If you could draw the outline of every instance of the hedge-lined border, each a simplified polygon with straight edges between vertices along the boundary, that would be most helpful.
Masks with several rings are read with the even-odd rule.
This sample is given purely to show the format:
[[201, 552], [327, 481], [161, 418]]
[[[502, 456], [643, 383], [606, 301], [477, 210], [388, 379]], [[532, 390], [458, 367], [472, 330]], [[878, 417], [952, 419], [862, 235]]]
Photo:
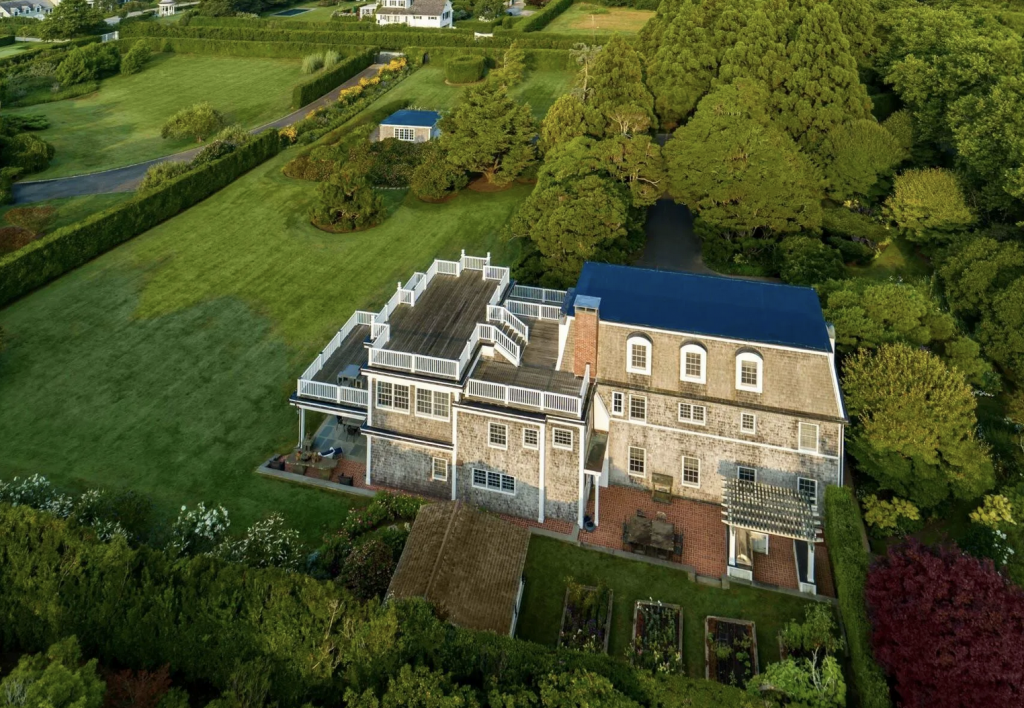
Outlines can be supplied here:
[[153, 52], [169, 52], [253, 58], [300, 58], [308, 54], [333, 50], [346, 57], [361, 53], [371, 48], [366, 46], [340, 46], [334, 43], [240, 41], [181, 38], [133, 37], [131, 42], [144, 41]]
[[0, 36], [0, 46], [6, 46], [11, 45], [15, 43], [15, 35], [11, 34], [6, 36]]
[[[301, 30], [333, 32], [422, 32], [425, 28], [401, 24], [378, 25], [374, 22], [339, 22], [335, 20], [324, 22], [302, 22], [301, 28], [293, 21], [284, 21], [264, 18], [212, 17], [196, 16], [181, 26], [198, 27], [218, 27], [283, 30], [292, 31]], [[439, 31], [453, 34], [472, 35], [474, 31], [458, 28], [445, 28]]]
[[845, 625], [854, 681], [862, 708], [891, 708], [889, 689], [884, 672], [874, 659], [871, 648], [871, 628], [864, 597], [864, 590], [868, 571], [869, 559], [863, 542], [858, 504], [851, 490], [830, 484], [825, 490], [825, 536], [833, 567], [840, 611]]
[[526, 33], [539, 31], [545, 27], [557, 17], [571, 7], [575, 0], [552, 0], [540, 11], [529, 16], [515, 26], [515, 31]]
[[48, 283], [183, 211], [223, 188], [252, 168], [277, 154], [281, 145], [276, 131], [266, 131], [227, 156], [170, 181], [153, 192], [92, 215], [79, 222], [59, 229], [0, 259], [0, 307]]
[[366, 69], [373, 64], [377, 52], [376, 48], [372, 47], [359, 54], [345, 59], [332, 67], [321, 71], [311, 78], [298, 84], [293, 88], [292, 97], [292, 108], [297, 109], [314, 101]]
[[[408, 47], [404, 50], [409, 57], [426, 57], [430, 63], [443, 64], [446, 60], [455, 56], [470, 54], [483, 56], [490, 60], [492, 67], [499, 64], [504, 52], [504, 48], [446, 48]], [[575, 70], [577, 66], [567, 49], [525, 49], [526, 68], [536, 70]]]
[[32, 48], [22, 52], [5, 57], [0, 58], [0, 72], [24, 63], [30, 63], [43, 54], [48, 54], [58, 55], [77, 47], [99, 42], [101, 37], [91, 36], [56, 44], [40, 43], [41, 46]]

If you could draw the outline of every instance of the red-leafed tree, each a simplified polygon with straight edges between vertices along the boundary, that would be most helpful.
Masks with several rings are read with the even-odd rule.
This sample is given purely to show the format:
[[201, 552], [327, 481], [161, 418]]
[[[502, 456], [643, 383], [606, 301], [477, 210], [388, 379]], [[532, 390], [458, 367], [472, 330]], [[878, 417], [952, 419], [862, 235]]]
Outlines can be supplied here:
[[927, 548], [916, 542], [904, 546], [890, 548], [888, 556], [871, 568], [866, 585], [866, 597], [873, 624], [873, 642], [875, 657], [892, 678], [905, 708], [975, 708], [979, 706], [1024, 706], [1024, 592], [997, 573], [990, 560], [981, 561], [962, 554], [958, 549]]
[[107, 691], [105, 699], [105, 708], [157, 708], [160, 701], [170, 688], [169, 666], [165, 665], [154, 671], [141, 670], [137, 671], [126, 670], [107, 676]]

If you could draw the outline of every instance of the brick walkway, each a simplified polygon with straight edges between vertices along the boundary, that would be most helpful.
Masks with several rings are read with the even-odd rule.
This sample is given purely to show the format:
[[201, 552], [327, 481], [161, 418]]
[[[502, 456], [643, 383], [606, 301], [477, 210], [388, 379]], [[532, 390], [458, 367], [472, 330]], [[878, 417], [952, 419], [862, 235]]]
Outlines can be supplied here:
[[780, 587], [795, 590], [799, 589], [795, 563], [795, 558], [792, 539], [773, 535], [769, 535], [768, 549], [770, 553], [766, 555], [758, 553], [753, 554], [753, 575], [755, 581]]

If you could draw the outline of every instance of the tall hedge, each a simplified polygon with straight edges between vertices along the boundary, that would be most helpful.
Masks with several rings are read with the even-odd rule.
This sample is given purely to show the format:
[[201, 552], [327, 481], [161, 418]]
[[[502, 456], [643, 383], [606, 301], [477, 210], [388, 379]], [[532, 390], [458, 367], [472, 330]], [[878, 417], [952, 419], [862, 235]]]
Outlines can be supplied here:
[[367, 68], [373, 63], [377, 53], [376, 48], [371, 47], [363, 52], [348, 58], [329, 68], [322, 70], [309, 79], [298, 84], [293, 88], [292, 99], [292, 108], [297, 109], [308, 104], [324, 95]]
[[477, 82], [483, 78], [485, 70], [485, 57], [471, 54], [453, 56], [445, 62], [445, 76], [447, 81], [452, 84], [465, 84]]
[[535, 13], [520, 22], [515, 26], [515, 30], [521, 32], [533, 32], [541, 30], [545, 27], [557, 17], [571, 7], [575, 0], [551, 0], [542, 10]]
[[[455, 48], [444, 48], [406, 47], [404, 51], [410, 58], [425, 56], [431, 63], [443, 64], [452, 57], [469, 54], [482, 56], [489, 60], [489, 65], [499, 65], [505, 48], [485, 47]], [[578, 67], [566, 49], [525, 49], [525, 53], [527, 69], [544, 70], [564, 70], [575, 71]]]
[[[195, 27], [224, 27], [293, 30], [299, 29], [294, 21], [288, 20], [263, 19], [228, 17], [211, 17], [197, 16], [192, 18], [188, 26]], [[369, 22], [340, 22], [336, 20], [322, 22], [302, 22], [301, 29], [332, 32], [364, 32], [383, 31], [388, 32], [403, 31], [421, 32], [425, 29], [401, 24], [380, 25]], [[459, 28], [443, 28], [444, 33], [471, 34], [473, 32]]]
[[871, 626], [865, 603], [864, 590], [868, 571], [869, 559], [863, 541], [858, 504], [851, 490], [832, 485], [826, 488], [825, 501], [825, 536], [833, 566], [840, 609], [846, 629], [854, 681], [862, 708], [891, 708], [889, 689], [884, 673], [873, 657], [871, 647]]
[[88, 217], [81, 221], [59, 229], [0, 259], [0, 307], [78, 267], [99, 255], [144, 232], [204, 199], [229, 184], [241, 175], [276, 154], [280, 148], [276, 131], [267, 131], [228, 155], [168, 182], [157, 190]]
[[15, 43], [15, 36], [12, 34], [5, 36], [0, 36], [0, 46], [6, 46], [11, 45]]
[[142, 37], [134, 40], [129, 47], [136, 41], [144, 41], [153, 52], [165, 51], [196, 54], [243, 57], [290, 58], [300, 58], [309, 54], [331, 50], [338, 52], [342, 57], [363, 53], [372, 47], [353, 45], [340, 46], [335, 43], [293, 42], [279, 41], [243, 41], [179, 38]]

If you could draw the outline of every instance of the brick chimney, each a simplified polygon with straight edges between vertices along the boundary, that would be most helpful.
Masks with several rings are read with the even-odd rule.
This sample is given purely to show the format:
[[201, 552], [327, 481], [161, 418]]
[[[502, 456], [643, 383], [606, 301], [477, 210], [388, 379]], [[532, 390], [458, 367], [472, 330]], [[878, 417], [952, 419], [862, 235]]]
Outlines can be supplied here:
[[590, 365], [590, 378], [596, 377], [597, 369], [596, 365], [598, 352], [599, 314], [600, 298], [591, 296], [578, 295], [574, 301], [575, 317], [575, 331], [573, 373], [577, 376], [583, 376], [587, 365]]

